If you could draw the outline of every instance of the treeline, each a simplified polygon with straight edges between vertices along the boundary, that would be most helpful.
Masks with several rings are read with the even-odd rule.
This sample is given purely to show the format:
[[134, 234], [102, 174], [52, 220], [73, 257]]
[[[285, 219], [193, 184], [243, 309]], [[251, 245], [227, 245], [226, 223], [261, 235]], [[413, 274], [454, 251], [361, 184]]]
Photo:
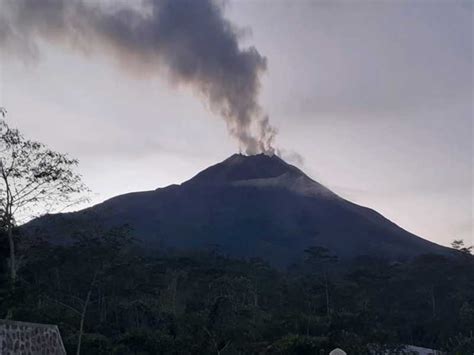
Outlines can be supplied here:
[[[405, 263], [389, 263], [372, 258], [361, 257], [350, 264], [343, 264], [326, 249], [315, 247], [307, 250], [305, 259], [286, 270], [276, 270], [261, 260], [235, 260], [222, 255], [214, 248], [201, 252], [182, 254], [151, 255], [144, 252], [143, 246], [129, 238], [126, 229], [118, 229], [105, 232], [76, 235], [74, 243], [67, 246], [54, 246], [44, 242], [24, 243], [18, 276], [13, 288], [5, 261], [0, 287], [0, 317], [33, 322], [58, 324], [69, 353], [94, 354], [313, 354], [326, 353], [334, 347], [344, 348], [349, 354], [365, 354], [378, 343], [394, 349], [402, 343], [446, 350], [451, 354], [471, 354], [474, 350], [474, 263], [469, 251], [460, 248], [456, 257], [450, 258], [434, 255], [426, 255]], [[8, 251], [0, 248], [2, 260], [7, 260]]]

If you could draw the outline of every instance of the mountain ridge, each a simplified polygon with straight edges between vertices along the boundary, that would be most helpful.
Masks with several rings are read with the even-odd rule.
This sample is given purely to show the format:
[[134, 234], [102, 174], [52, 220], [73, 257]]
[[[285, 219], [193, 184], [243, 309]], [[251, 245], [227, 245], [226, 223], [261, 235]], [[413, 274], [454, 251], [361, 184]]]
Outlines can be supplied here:
[[101, 224], [110, 227], [128, 223], [134, 231], [134, 235], [151, 248], [187, 250], [203, 248], [211, 244], [219, 244], [225, 253], [238, 257], [261, 257], [276, 265], [285, 266], [301, 258], [305, 249], [312, 246], [324, 246], [342, 258], [349, 259], [362, 255], [376, 256], [396, 260], [406, 259], [424, 253], [446, 253], [448, 249], [409, 233], [377, 212], [346, 200], [307, 176], [304, 172], [276, 156], [260, 155], [249, 156], [235, 154], [223, 161], [211, 166], [179, 185], [172, 185], [154, 190], [131, 193], [117, 196], [81, 211], [41, 218], [30, 223], [28, 229], [42, 229], [46, 235], [53, 235], [53, 241], [66, 232], [60, 220], [65, 220], [70, 224], [85, 218], [91, 213]]

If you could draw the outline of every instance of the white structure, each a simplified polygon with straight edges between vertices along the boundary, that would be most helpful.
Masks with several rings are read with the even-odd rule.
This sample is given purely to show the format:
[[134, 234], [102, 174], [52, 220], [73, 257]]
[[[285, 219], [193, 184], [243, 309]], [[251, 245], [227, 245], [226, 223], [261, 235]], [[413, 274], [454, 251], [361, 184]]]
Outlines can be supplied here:
[[333, 350], [328, 354], [331, 355], [347, 355], [347, 353], [341, 349], [337, 348]]
[[0, 319], [0, 355], [12, 355], [35, 354], [62, 355], [66, 355], [66, 353], [58, 327], [54, 325], [50, 325], [22, 322]]
[[[426, 348], [410, 345], [403, 345], [402, 348], [397, 351], [396, 354], [404, 355], [447, 355], [444, 352], [437, 350]], [[395, 354], [393, 351], [387, 350], [377, 350], [377, 348], [373, 347], [370, 348], [374, 349], [369, 352], [373, 355], [390, 355]]]
[[407, 345], [406, 347], [405, 345], [404, 351], [406, 354], [427, 355], [440, 355], [444, 354], [443, 352], [436, 350], [425, 348], [415, 346], [411, 345]]

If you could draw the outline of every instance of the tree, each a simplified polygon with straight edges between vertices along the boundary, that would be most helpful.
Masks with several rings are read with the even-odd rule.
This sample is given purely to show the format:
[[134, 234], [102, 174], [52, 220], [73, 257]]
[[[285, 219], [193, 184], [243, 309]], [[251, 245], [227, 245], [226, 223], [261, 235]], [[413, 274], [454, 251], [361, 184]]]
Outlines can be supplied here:
[[305, 262], [310, 268], [312, 272], [316, 271], [317, 272], [322, 273], [324, 285], [325, 292], [326, 310], [326, 314], [329, 319], [331, 311], [330, 305], [329, 282], [329, 273], [328, 268], [330, 264], [336, 263], [338, 258], [330, 253], [328, 249], [323, 247], [315, 246], [309, 248], [305, 250], [306, 256]]
[[455, 250], [467, 255], [471, 255], [473, 247], [474, 246], [465, 246], [464, 242], [461, 238], [460, 240], [454, 240], [451, 244], [452, 248], [455, 249]]
[[45, 273], [55, 275], [49, 280], [56, 280], [40, 291], [44, 301], [57, 305], [78, 319], [78, 329], [76, 351], [77, 355], [81, 354], [82, 344], [84, 339], [88, 315], [91, 311], [90, 308], [95, 306], [94, 312], [97, 316], [102, 313], [102, 304], [107, 291], [108, 281], [115, 277], [118, 281], [118, 274], [128, 261], [127, 248], [132, 244], [132, 238], [128, 236], [129, 232], [126, 226], [105, 230], [95, 225], [93, 229], [77, 232], [73, 235], [74, 243], [70, 247], [58, 246], [53, 246], [48, 249], [49, 263], [41, 262], [41, 266]]
[[450, 266], [448, 259], [442, 255], [432, 254], [426, 254], [417, 257], [413, 262], [411, 270], [412, 274], [414, 287], [418, 289], [421, 295], [425, 293], [426, 299], [426, 305], [430, 304], [432, 318], [439, 317], [438, 313], [447, 307], [441, 303], [442, 299], [440, 299], [441, 295], [450, 287], [450, 280], [445, 277], [440, 277], [439, 275], [448, 275]]
[[[13, 230], [17, 223], [25, 221], [37, 213], [49, 212], [67, 207], [79, 201], [78, 194], [87, 190], [81, 179], [80, 175], [74, 171], [79, 161], [70, 158], [65, 154], [59, 153], [49, 149], [44, 144], [27, 139], [16, 129], [10, 128], [4, 120], [0, 120], [0, 206], [1, 226], [7, 236], [9, 247], [9, 261], [10, 277], [13, 285], [17, 277], [17, 265]], [[2, 109], [1, 112], [4, 117], [6, 111]]]

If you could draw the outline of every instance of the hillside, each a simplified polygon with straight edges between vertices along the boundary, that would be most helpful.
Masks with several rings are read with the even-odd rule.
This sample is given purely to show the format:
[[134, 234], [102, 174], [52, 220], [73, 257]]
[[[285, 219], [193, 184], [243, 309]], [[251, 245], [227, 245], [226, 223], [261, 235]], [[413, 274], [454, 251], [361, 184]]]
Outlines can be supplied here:
[[94, 222], [110, 227], [128, 224], [147, 248], [174, 249], [198, 249], [218, 246], [221, 251], [234, 257], [262, 257], [275, 265], [286, 266], [301, 258], [305, 249], [311, 246], [324, 246], [343, 259], [350, 259], [360, 255], [368, 255], [393, 260], [401, 260], [425, 253], [446, 253], [447, 249], [409, 233], [374, 211], [347, 201], [307, 176], [300, 170], [276, 156], [259, 155], [249, 156], [235, 154], [222, 162], [206, 169], [181, 185], [173, 185], [151, 191], [131, 193], [115, 197], [85, 210], [69, 214], [49, 215], [29, 223], [26, 229], [47, 235], [57, 242], [63, 242], [66, 235], [76, 227]]

